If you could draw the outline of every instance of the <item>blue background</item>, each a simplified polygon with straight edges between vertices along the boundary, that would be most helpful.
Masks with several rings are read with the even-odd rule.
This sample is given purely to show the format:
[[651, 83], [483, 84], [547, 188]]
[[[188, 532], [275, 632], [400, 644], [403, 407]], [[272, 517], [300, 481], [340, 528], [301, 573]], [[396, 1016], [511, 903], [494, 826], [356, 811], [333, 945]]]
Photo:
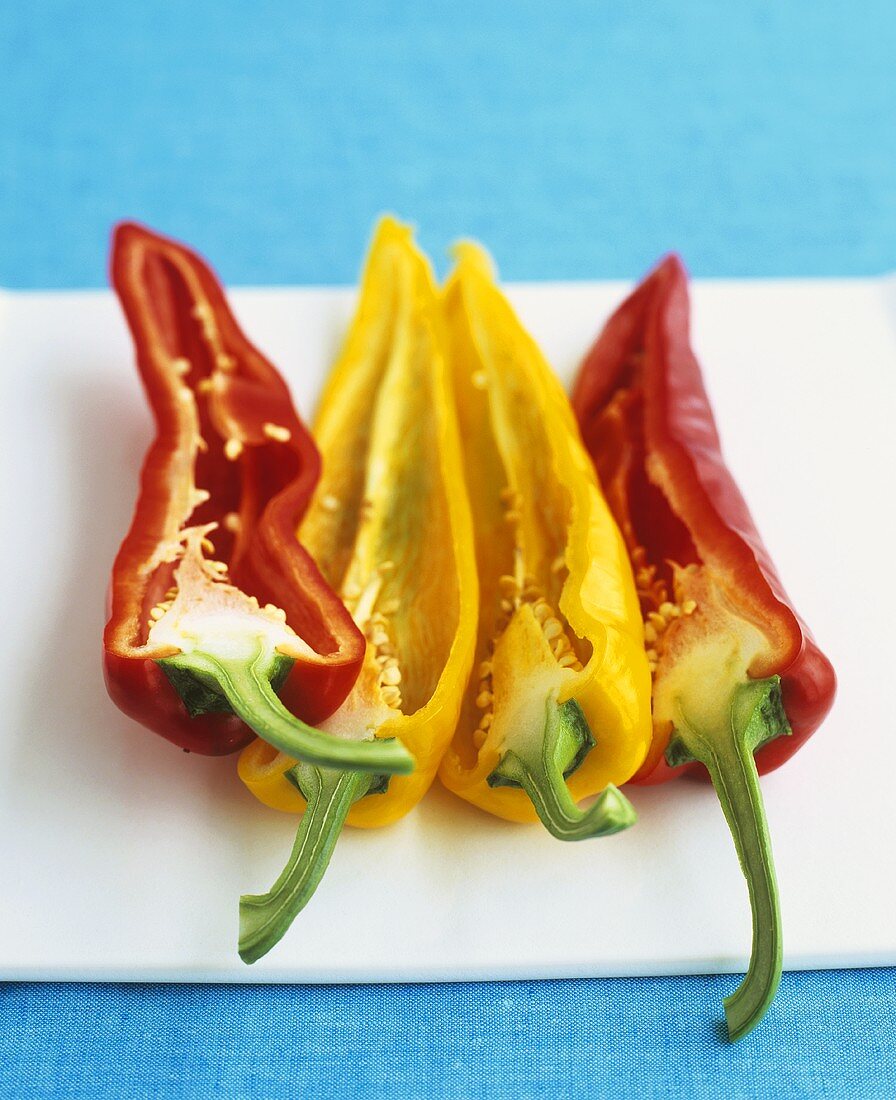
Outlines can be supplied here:
[[[506, 277], [517, 279], [634, 277], [667, 248], [678, 248], [697, 275], [865, 275], [896, 267], [896, 7], [888, 0], [858, 4], [802, 3], [497, 3], [222, 3], [31, 3], [6, 8], [0, 40], [0, 284], [16, 288], [102, 286], [109, 225], [120, 217], [138, 217], [199, 247], [232, 283], [352, 282], [374, 216], [387, 208], [420, 224], [422, 242], [438, 257], [456, 235], [476, 234], [489, 243]], [[165, 987], [7, 985], [0, 989], [0, 1093], [17, 1096], [296, 1095], [488, 1095], [889, 1096], [896, 1094], [896, 972], [786, 975], [766, 1025], [733, 1049], [722, 1042], [715, 1025], [730, 978], [351, 988]]]
[[0, 286], [100, 286], [109, 225], [124, 215], [136, 215], [195, 244], [210, 256], [229, 282], [351, 282], [374, 216], [386, 208], [420, 224], [422, 243], [437, 255], [459, 234], [481, 235], [510, 279], [635, 276], [670, 246], [679, 249], [697, 275], [875, 274], [896, 264], [896, 85], [893, 62], [896, 18], [891, 0], [854, 3], [679, 0], [653, 4], [590, 0], [577, 4], [472, 0], [375, 3], [324, 1], [56, 4], [38, 1], [5, 11], [0, 51]]

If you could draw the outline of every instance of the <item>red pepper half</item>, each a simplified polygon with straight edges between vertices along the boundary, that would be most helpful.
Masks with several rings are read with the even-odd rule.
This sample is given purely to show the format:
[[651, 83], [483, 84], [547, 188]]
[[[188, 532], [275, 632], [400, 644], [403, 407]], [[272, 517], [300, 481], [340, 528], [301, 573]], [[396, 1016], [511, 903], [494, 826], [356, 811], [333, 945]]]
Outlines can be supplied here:
[[192, 251], [137, 224], [120, 224], [113, 237], [112, 278], [134, 339], [139, 369], [158, 431], [145, 460], [134, 520], [114, 562], [104, 640], [104, 671], [110, 696], [127, 715], [187, 750], [216, 756], [240, 749], [256, 734], [290, 755], [316, 764], [382, 773], [411, 770], [413, 759], [398, 741], [346, 741], [309, 727], [293, 711], [314, 723], [333, 713], [351, 689], [363, 660], [366, 640], [295, 535], [321, 471], [317, 448], [294, 410], [286, 385], [274, 367], [247, 341], [228, 307], [221, 286], [208, 266]]
[[724, 1005], [731, 1038], [746, 1034], [762, 1017], [778, 986], [782, 959], [780, 913], [770, 845], [758, 777], [787, 760], [819, 725], [833, 702], [836, 676], [789, 602], [744, 501], [723, 460], [716, 426], [689, 337], [689, 301], [686, 271], [677, 256], [668, 256], [653, 270], [610, 319], [581, 366], [572, 398], [582, 434], [630, 553], [645, 621], [645, 640], [653, 677], [654, 740], [648, 757], [632, 782], [661, 783], [685, 772], [709, 775], [723, 806], [749, 888], [753, 915], [753, 946], [748, 976]]

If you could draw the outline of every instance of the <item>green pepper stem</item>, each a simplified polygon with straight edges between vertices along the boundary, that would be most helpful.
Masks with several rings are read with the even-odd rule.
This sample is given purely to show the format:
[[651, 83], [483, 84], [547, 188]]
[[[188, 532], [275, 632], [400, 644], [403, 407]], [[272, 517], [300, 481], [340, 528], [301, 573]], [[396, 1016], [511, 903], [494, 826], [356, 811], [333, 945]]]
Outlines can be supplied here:
[[530, 769], [521, 764], [521, 784], [529, 796], [543, 824], [554, 837], [568, 842], [611, 835], [627, 828], [636, 821], [636, 814], [628, 799], [611, 783], [587, 810], [583, 810], [575, 803], [561, 774], [555, 769]]
[[378, 775], [409, 774], [414, 768], [414, 758], [397, 739], [352, 740], [339, 738], [310, 726], [299, 719], [284, 706], [271, 684], [273, 663], [271, 652], [260, 644], [252, 657], [221, 657], [207, 651], [195, 650], [158, 662], [165, 667], [192, 674], [206, 687], [219, 693], [233, 711], [263, 740], [292, 758], [322, 767], [345, 769]]
[[780, 680], [776, 677], [739, 686], [732, 695], [728, 724], [709, 732], [696, 729], [680, 708], [681, 725], [676, 725], [676, 735], [692, 756], [706, 767], [726, 817], [748, 887], [752, 914], [752, 947], [748, 970], [738, 989], [723, 1001], [729, 1037], [733, 1042], [750, 1032], [762, 1019], [777, 991], [782, 971], [782, 933], [779, 898], [768, 827], [754, 754], [757, 747], [773, 736], [789, 732], [780, 699]]
[[326, 870], [351, 806], [368, 792], [376, 777], [351, 771], [337, 771], [299, 764], [285, 774], [299, 789], [307, 801], [288, 862], [269, 892], [262, 895], [241, 896], [239, 910], [240, 922], [239, 955], [246, 964], [254, 963], [276, 945], [311, 898]]
[[611, 835], [627, 828], [636, 821], [636, 814], [630, 802], [614, 785], [609, 784], [587, 810], [581, 809], [573, 799], [565, 780], [579, 765], [595, 742], [579, 705], [573, 699], [559, 705], [553, 695], [547, 701], [543, 735], [527, 752], [521, 748], [509, 749], [488, 781], [492, 786], [509, 785], [520, 786], [526, 791], [542, 823], [554, 837], [567, 842]]

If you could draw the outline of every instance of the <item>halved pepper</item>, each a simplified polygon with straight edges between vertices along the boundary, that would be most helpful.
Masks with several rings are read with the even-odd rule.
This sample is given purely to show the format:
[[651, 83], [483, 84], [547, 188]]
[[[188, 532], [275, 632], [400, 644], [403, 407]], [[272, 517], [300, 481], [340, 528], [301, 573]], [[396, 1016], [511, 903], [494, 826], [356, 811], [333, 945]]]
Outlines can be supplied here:
[[239, 777], [260, 800], [274, 808], [303, 814], [293, 852], [284, 872], [267, 895], [243, 897], [240, 908], [240, 955], [249, 964], [268, 952], [311, 897], [324, 872], [344, 822], [365, 828], [386, 825], [405, 815], [427, 791], [455, 726], [472, 661], [477, 603], [472, 531], [437, 295], [427, 261], [415, 247], [409, 229], [388, 218], [377, 229], [363, 278], [359, 305], [343, 351], [324, 391], [314, 428], [324, 459], [323, 475], [299, 533], [329, 582], [341, 593], [367, 643], [361, 674], [348, 699], [323, 726], [338, 736], [353, 737], [363, 728], [401, 740], [418, 763], [414, 774], [391, 780], [301, 765], [260, 741], [247, 746], [239, 760]]
[[760, 1021], [777, 989], [782, 963], [780, 911], [769, 836], [757, 775], [773, 769], [790, 757], [820, 724], [836, 693], [833, 669], [790, 604], [745, 503], [722, 458], [719, 439], [697, 361], [690, 346], [687, 273], [677, 256], [665, 258], [612, 316], [582, 364], [572, 399], [585, 442], [632, 558], [644, 620], [644, 639], [653, 677], [653, 745], [634, 783], [661, 783], [683, 773], [708, 774], [722, 804], [749, 888], [753, 920], [753, 944], [748, 973], [737, 991], [724, 1001], [729, 1033], [736, 1040]]
[[[498, 816], [518, 822], [540, 820], [558, 839], [573, 840], [613, 833], [633, 823], [634, 811], [615, 785], [627, 781], [642, 763], [650, 743], [650, 678], [643, 646], [640, 612], [625, 545], [600, 491], [562, 388], [493, 281], [489, 256], [469, 242], [457, 248], [457, 265], [444, 294], [469, 493], [474, 522], [479, 585], [478, 669], [467, 690], [456, 736], [440, 768], [440, 780], [457, 795]], [[591, 795], [600, 795], [586, 811], [576, 804]]]
[[214, 755], [235, 751], [257, 734], [307, 760], [384, 772], [411, 769], [413, 761], [398, 742], [351, 744], [314, 729], [291, 713], [291, 707], [312, 721], [330, 714], [344, 699], [359, 672], [364, 652], [363, 636], [294, 534], [320, 472], [317, 449], [293, 408], [285, 383], [270, 363], [245, 338], [228, 307], [222, 289], [208, 266], [192, 251], [137, 224], [120, 224], [114, 235], [111, 275], [133, 336], [140, 373], [156, 420], [157, 434], [145, 460], [134, 519], [114, 563], [104, 644], [104, 668], [109, 694], [124, 712], [186, 750]]

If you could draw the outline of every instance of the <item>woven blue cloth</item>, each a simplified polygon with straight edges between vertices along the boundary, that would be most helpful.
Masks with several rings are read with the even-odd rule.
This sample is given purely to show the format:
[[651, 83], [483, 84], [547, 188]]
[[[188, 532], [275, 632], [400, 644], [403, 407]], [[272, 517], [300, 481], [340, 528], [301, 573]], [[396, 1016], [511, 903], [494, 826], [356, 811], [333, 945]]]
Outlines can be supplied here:
[[678, 1096], [696, 1100], [832, 1097], [892, 1100], [896, 1078], [896, 971], [786, 974], [765, 1025], [733, 1047], [711, 1026], [722, 995], [732, 990], [732, 978], [626, 979], [445, 985], [311, 987], [14, 985], [0, 993], [4, 1027], [0, 1033], [0, 1095], [21, 1098], [110, 1096], [131, 1100], [169, 1095], [199, 1097], [449, 1097], [465, 1100], [482, 1094], [490, 1099]]
[[386, 208], [419, 224], [422, 244], [438, 256], [458, 234], [475, 234], [488, 243], [507, 279], [634, 277], [670, 246], [679, 249], [696, 275], [876, 274], [896, 264], [896, 141], [893, 48], [896, 17], [892, 0], [719, 3], [715, 0], [615, 3], [593, 0], [571, 3], [391, 0], [388, 4], [334, 0], [103, 4], [33, 1], [5, 13], [0, 45], [0, 286], [94, 286], [103, 283], [108, 226], [123, 215], [137, 216], [188, 240], [212, 258], [228, 282], [255, 283], [353, 282], [374, 216]]
[[[102, 286], [109, 226], [120, 217], [138, 217], [199, 247], [231, 283], [334, 283], [354, 280], [372, 219], [386, 208], [420, 224], [422, 243], [438, 257], [459, 234], [474, 234], [490, 245], [507, 279], [634, 277], [667, 248], [677, 248], [697, 275], [862, 275], [896, 268], [895, 6], [888, 0], [849, 4], [698, 0], [647, 3], [429, 2], [229, 2], [75, 4], [34, 1], [5, 11], [0, 39], [0, 285], [16, 287]], [[722, 1042], [714, 1024], [731, 978], [321, 988], [11, 985], [0, 988], [0, 1096], [476, 1096], [891, 1097], [896, 1095], [896, 972], [787, 974], [766, 1024], [736, 1048]]]

